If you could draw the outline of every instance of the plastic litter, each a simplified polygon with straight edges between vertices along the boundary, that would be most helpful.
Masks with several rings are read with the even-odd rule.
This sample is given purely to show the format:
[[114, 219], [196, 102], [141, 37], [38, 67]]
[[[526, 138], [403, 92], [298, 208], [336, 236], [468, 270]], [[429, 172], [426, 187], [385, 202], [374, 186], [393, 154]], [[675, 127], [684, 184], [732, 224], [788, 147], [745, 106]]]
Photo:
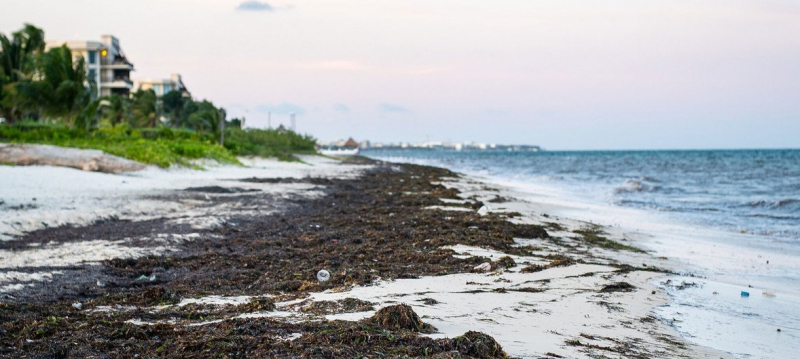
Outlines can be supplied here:
[[78, 310], [80, 310], [82, 307], [82, 303], [78, 302], [76, 302], [72, 304], [72, 307]]
[[481, 272], [487, 272], [491, 271], [491, 265], [489, 262], [485, 262], [481, 264], [474, 267], [474, 270]]
[[749, 292], [745, 291], [741, 291], [741, 296], [744, 297], [748, 297], [750, 296]]
[[323, 269], [323, 270], [318, 271], [317, 276], [318, 281], [323, 282], [328, 281], [330, 278], [330, 273], [326, 270]]
[[776, 295], [772, 292], [767, 291], [763, 291], [762, 294], [763, 296], [768, 297], [775, 297]]
[[142, 275], [136, 279], [138, 280], [136, 281], [145, 280], [149, 278], [149, 277], [143, 274], [144, 275]]
[[480, 215], [483, 216], [489, 213], [490, 210], [489, 207], [484, 205], [476, 212]]

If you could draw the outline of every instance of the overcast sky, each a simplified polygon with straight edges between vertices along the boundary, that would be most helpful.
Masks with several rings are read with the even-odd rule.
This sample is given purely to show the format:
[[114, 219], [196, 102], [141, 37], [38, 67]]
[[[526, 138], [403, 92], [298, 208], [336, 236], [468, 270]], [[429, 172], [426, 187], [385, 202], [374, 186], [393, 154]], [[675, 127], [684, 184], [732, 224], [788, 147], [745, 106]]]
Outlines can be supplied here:
[[30, 22], [44, 29], [48, 40], [98, 40], [102, 34], [115, 34], [136, 69], [133, 77], [160, 78], [178, 71], [193, 94], [225, 107], [232, 116], [246, 116], [248, 126], [266, 126], [267, 112], [273, 112], [273, 124], [288, 123], [288, 113], [297, 112], [298, 130], [326, 140], [352, 136], [359, 140], [398, 141], [450, 140], [543, 145], [547, 149], [622, 149], [800, 147], [800, 1], [680, 0], [581, 1], [559, 0], [269, 0], [265, 2], [232, 0], [0, 0], [0, 31], [7, 34]]

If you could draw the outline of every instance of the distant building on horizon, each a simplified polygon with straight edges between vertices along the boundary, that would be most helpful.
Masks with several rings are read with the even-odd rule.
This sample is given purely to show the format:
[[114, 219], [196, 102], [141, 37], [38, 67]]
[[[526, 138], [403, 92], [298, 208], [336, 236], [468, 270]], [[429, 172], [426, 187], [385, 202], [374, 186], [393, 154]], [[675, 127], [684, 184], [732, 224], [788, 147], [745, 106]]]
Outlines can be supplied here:
[[140, 79], [134, 80], [134, 91], [143, 90], [153, 90], [158, 98], [172, 91], [178, 91], [185, 97], [191, 97], [191, 94], [183, 83], [181, 74], [171, 74], [170, 79]]
[[46, 43], [46, 50], [66, 45], [70, 49], [74, 60], [81, 56], [85, 60], [87, 71], [87, 78], [96, 84], [98, 98], [115, 94], [128, 97], [134, 85], [130, 78], [130, 72], [134, 70], [134, 66], [127, 58], [120, 46], [118, 39], [111, 35], [103, 35], [100, 41], [50, 41]]
[[350, 149], [358, 148], [359, 146], [359, 145], [351, 136], [344, 144], [342, 147]]
[[[415, 143], [411, 142], [383, 143], [379, 142], [362, 141], [358, 146], [362, 149], [421, 149], [465, 151], [463, 150], [478, 151], [495, 151], [518, 152], [534, 152], [543, 151], [542, 147], [535, 145], [508, 145], [492, 143], [484, 143], [468, 141], [466, 142], [451, 142], [433, 141], [419, 142]], [[344, 143], [340, 141], [340, 147]]]

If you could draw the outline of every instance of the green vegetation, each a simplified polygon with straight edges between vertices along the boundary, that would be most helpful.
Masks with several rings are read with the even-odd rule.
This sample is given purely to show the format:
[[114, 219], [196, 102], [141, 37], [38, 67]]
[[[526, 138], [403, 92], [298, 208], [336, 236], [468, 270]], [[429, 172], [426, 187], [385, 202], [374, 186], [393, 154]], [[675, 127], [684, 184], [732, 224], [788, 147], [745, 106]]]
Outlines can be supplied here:
[[290, 131], [282, 132], [277, 130], [243, 129], [233, 127], [225, 130], [225, 148], [238, 155], [247, 156], [276, 157], [281, 160], [294, 160], [293, 154], [311, 154], [315, 153], [315, 139], [307, 135], [300, 135]]
[[601, 235], [606, 233], [595, 227], [589, 227], [573, 231], [573, 233], [581, 235], [583, 241], [595, 246], [607, 249], [616, 250], [625, 250], [635, 252], [644, 253], [644, 251], [638, 248], [620, 243], [609, 239]]
[[252, 156], [277, 157], [282, 160], [295, 160], [294, 153], [314, 153], [315, 138], [282, 130], [241, 129], [244, 119], [235, 118], [228, 120], [225, 110], [206, 100], [197, 101], [178, 91], [172, 91], [159, 98], [152, 90], [140, 90], [128, 96], [115, 94], [97, 99], [96, 85], [87, 78], [84, 58], [74, 58], [66, 46], [45, 50], [44, 32], [32, 25], [26, 25], [23, 29], [8, 36], [0, 34], [0, 142], [49, 144], [61, 146], [102, 150], [108, 153], [145, 163], [166, 167], [173, 164], [188, 165], [192, 159], [207, 158], [226, 163], [238, 163], [235, 156]]
[[282, 133], [276, 130], [243, 129], [235, 128], [226, 129], [226, 137], [232, 138], [222, 147], [216, 142], [213, 134], [205, 132], [197, 132], [184, 129], [176, 129], [164, 126], [155, 128], [133, 128], [126, 124], [102, 128], [89, 132], [59, 124], [51, 124], [23, 121], [12, 126], [0, 125], [0, 141], [14, 143], [37, 143], [86, 149], [99, 149], [108, 153], [144, 163], [167, 167], [173, 164], [190, 165], [190, 160], [204, 158], [212, 159], [224, 163], [239, 163], [235, 156], [253, 156], [276, 157], [283, 160], [297, 160], [291, 156], [296, 153], [314, 153], [314, 138], [298, 135], [291, 132]]

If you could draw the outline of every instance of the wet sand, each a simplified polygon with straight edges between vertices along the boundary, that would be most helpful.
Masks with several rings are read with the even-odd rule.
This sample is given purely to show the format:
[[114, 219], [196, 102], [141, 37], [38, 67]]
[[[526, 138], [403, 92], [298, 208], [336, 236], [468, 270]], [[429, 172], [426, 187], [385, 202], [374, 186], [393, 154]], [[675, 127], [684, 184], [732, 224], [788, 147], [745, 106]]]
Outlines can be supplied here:
[[[222, 168], [195, 175], [159, 173], [138, 182], [145, 189], [115, 194], [111, 186], [102, 198], [72, 199], [79, 214], [68, 213], [53, 194], [30, 212], [42, 218], [59, 211], [58, 221], [75, 223], [49, 228], [34, 223], [13, 227], [12, 240], [0, 243], [0, 355], [10, 357], [212, 357], [500, 357], [502, 353], [482, 350], [489, 339], [463, 334], [475, 330], [493, 337], [511, 357], [628, 358], [721, 357], [716, 353], [686, 343], [653, 316], [653, 310], [667, 298], [654, 284], [669, 274], [662, 260], [635, 250], [635, 244], [615, 237], [614, 231], [579, 221], [546, 216], [546, 208], [513, 198], [513, 194], [443, 169], [386, 163], [354, 158], [342, 163], [308, 158], [309, 164], [259, 164], [246, 169]], [[425, 334], [369, 320], [380, 308], [406, 303], [435, 331]], [[14, 210], [16, 218], [25, 218], [25, 209], [2, 208], [3, 214]], [[328, 282], [316, 279], [320, 269], [331, 273]], [[100, 204], [96, 213], [94, 220], [83, 212]], [[119, 181], [125, 177], [105, 175], [101, 181]], [[65, 171], [42, 166], [33, 171]]]

